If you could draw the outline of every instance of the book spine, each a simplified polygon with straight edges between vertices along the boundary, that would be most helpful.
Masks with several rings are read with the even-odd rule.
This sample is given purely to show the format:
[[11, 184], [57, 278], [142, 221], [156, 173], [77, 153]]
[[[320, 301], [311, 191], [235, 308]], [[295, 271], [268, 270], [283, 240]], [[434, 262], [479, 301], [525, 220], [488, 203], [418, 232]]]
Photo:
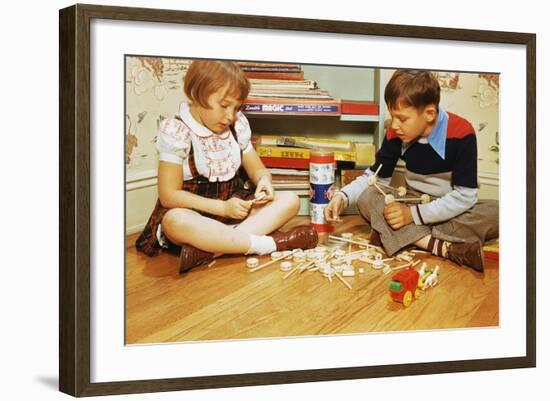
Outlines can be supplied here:
[[293, 72], [302, 72], [300, 67], [290, 67], [270, 66], [241, 66], [241, 70], [245, 71], [246, 72], [286, 72], [284, 73]]
[[297, 72], [284, 72], [252, 71], [244, 71], [245, 76], [249, 79], [269, 79], [292, 80], [304, 80], [304, 75], [303, 71]]
[[[311, 151], [308, 149], [298, 148], [294, 148], [270, 146], [266, 146], [258, 145], [256, 147], [256, 151], [260, 157], [285, 158], [298, 159], [302, 159], [309, 160]], [[339, 151], [334, 151], [334, 156], [337, 161], [344, 161], [355, 162], [355, 158], [356, 156], [354, 151]]]
[[309, 159], [282, 158], [272, 157], [260, 157], [265, 167], [270, 168], [281, 168], [302, 169], [309, 169]]
[[374, 102], [351, 102], [342, 100], [341, 105], [342, 114], [346, 114], [369, 115], [379, 115], [379, 105]]
[[244, 103], [244, 112], [247, 113], [281, 114], [323, 114], [340, 115], [340, 103], [283, 103], [285, 102], [260, 103], [250, 99]]
[[347, 140], [320, 138], [315, 138], [296, 136], [285, 136], [263, 135], [253, 135], [253, 144], [260, 144], [266, 146], [278, 146], [281, 139], [293, 141], [297, 143], [303, 143], [309, 145], [303, 147], [328, 148], [335, 149], [339, 149], [343, 151], [352, 151], [354, 147], [354, 142]]
[[291, 63], [281, 63], [259, 62], [254, 62], [240, 61], [236, 63], [242, 67], [267, 67], [288, 68], [296, 68], [301, 69], [301, 64]]

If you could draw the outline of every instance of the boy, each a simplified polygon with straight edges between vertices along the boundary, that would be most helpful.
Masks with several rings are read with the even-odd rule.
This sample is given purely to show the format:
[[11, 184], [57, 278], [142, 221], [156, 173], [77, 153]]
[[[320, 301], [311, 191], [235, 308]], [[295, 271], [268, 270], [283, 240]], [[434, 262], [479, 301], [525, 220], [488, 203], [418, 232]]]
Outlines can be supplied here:
[[[440, 89], [438, 82], [431, 72], [411, 70], [397, 70], [386, 86], [384, 97], [392, 118], [382, 145], [376, 156], [376, 163], [356, 180], [335, 193], [325, 210], [326, 221], [336, 221], [344, 207], [356, 203], [361, 214], [371, 225], [371, 242], [383, 245], [388, 255], [392, 255], [404, 247], [413, 244], [434, 254], [471, 267], [480, 272], [484, 270], [482, 244], [487, 240], [498, 237], [498, 201], [477, 199], [477, 149], [475, 131], [468, 121], [439, 107]], [[408, 188], [413, 195], [425, 193], [432, 197], [432, 201], [425, 204], [406, 204], [396, 201], [385, 206], [384, 197], [373, 187], [369, 187], [367, 181], [382, 164], [377, 178], [388, 185], [399, 157], [406, 162], [405, 177]]]

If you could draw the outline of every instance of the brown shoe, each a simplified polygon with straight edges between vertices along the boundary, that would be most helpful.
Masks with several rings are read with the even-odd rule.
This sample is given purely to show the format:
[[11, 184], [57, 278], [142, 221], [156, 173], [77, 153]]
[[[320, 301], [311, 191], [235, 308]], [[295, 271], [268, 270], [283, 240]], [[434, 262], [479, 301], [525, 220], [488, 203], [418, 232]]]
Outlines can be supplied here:
[[197, 248], [187, 244], [181, 246], [179, 261], [179, 274], [183, 273], [193, 268], [202, 264], [207, 263], [213, 260], [213, 253], [203, 251]]
[[452, 243], [447, 250], [447, 258], [452, 261], [459, 264], [468, 266], [479, 272], [484, 272], [484, 260], [481, 242], [472, 242], [470, 243]]
[[318, 243], [318, 236], [316, 230], [308, 225], [301, 225], [287, 232], [274, 231], [271, 236], [275, 241], [277, 247], [277, 251], [291, 250], [296, 248], [305, 249], [314, 248]]

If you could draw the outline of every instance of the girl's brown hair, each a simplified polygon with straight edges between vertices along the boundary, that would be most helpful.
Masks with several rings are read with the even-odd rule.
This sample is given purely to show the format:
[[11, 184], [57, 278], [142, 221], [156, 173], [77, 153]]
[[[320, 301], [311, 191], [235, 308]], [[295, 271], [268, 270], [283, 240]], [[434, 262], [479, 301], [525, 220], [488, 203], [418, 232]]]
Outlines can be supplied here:
[[225, 95], [230, 95], [242, 102], [247, 98], [250, 90], [250, 85], [248, 80], [237, 63], [227, 61], [201, 60], [195, 60], [191, 64], [184, 78], [184, 92], [190, 101], [199, 105], [204, 108], [209, 108], [208, 99], [214, 92], [228, 85], [228, 87]]
[[385, 89], [384, 98], [390, 112], [398, 106], [411, 107], [418, 109], [434, 104], [437, 108], [440, 101], [440, 88], [439, 83], [434, 74], [428, 71], [414, 70], [397, 70], [392, 76]]

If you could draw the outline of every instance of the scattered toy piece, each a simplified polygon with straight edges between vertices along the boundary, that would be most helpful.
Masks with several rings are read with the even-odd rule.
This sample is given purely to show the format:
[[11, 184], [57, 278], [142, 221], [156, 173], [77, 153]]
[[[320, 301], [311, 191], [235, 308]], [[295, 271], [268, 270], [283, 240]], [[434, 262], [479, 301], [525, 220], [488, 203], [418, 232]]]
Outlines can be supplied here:
[[[282, 255], [278, 258], [265, 263], [261, 265], [256, 267], [249, 270], [250, 272], [254, 272], [259, 270], [272, 264], [282, 259], [287, 257], [286, 252], [285, 254], [283, 251], [283, 255]], [[294, 251], [290, 251], [290, 255], [288, 257], [292, 257]]]
[[292, 266], [292, 262], [288, 261], [284, 261], [280, 263], [280, 270], [284, 272], [288, 272], [291, 268]]
[[293, 261], [296, 262], [300, 263], [305, 261], [306, 260], [306, 256], [305, 252], [304, 252], [300, 250], [300, 251], [294, 253], [293, 257]]
[[250, 268], [254, 268], [258, 266], [259, 264], [259, 259], [257, 258], [248, 258], [246, 261], [247, 267]]

